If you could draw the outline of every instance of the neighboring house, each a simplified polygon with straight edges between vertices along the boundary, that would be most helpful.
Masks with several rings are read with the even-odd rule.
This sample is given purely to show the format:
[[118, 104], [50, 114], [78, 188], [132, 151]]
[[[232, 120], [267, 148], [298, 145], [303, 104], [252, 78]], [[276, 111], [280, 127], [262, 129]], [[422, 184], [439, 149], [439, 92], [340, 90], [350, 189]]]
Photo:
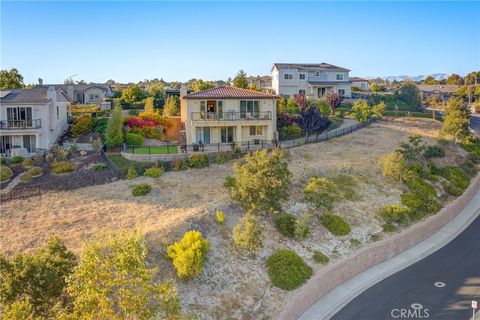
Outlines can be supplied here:
[[271, 141], [276, 138], [276, 101], [279, 97], [272, 94], [228, 86], [223, 86], [198, 92], [187, 94], [183, 85], [181, 97], [181, 119], [185, 127], [185, 139], [187, 144], [211, 144], [241, 142], [265, 140]]
[[301, 64], [275, 63], [272, 68], [272, 86], [275, 93], [286, 97], [286, 98], [300, 94], [306, 95], [308, 97], [314, 99], [318, 99], [331, 92], [339, 93], [348, 98], [351, 96], [351, 84], [349, 80], [349, 74], [350, 70], [340, 67], [325, 63], [315, 64]]
[[268, 92], [272, 90], [272, 77], [270, 76], [250, 76], [246, 78], [250, 86], [254, 85], [259, 88], [263, 91]]
[[442, 99], [446, 98], [447, 99], [449, 98], [459, 90], [461, 86], [459, 85], [425, 85], [421, 84], [423, 85], [417, 85], [418, 88], [421, 93], [428, 97], [429, 96], [434, 95], [438, 95], [442, 97]]
[[22, 89], [2, 89], [0, 92], [0, 150], [1, 156], [8, 157], [17, 155], [26, 156], [30, 156], [34, 154], [37, 149], [50, 149], [60, 135], [67, 127], [67, 116], [69, 105], [73, 102], [64, 91], [53, 86], [48, 88]]
[[349, 78], [352, 87], [356, 87], [363, 90], [369, 90], [369, 85], [368, 80], [363, 78], [357, 77], [351, 77]]
[[102, 102], [105, 98], [109, 98], [113, 97], [113, 92], [108, 84], [54, 84], [50, 85], [42, 85], [38, 88], [47, 88], [53, 85], [55, 88], [64, 90], [71, 100], [76, 104], [97, 104], [101, 105], [103, 109], [110, 109], [106, 106], [102, 106]]

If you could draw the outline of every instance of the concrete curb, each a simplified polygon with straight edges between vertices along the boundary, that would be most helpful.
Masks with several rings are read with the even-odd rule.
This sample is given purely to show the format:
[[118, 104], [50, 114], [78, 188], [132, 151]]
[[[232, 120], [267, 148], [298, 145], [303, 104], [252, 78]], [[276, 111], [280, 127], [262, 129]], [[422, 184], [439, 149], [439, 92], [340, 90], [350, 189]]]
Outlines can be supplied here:
[[362, 292], [387, 277], [409, 266], [436, 251], [452, 240], [466, 228], [480, 213], [480, 175], [477, 175], [463, 194], [436, 214], [387, 239], [375, 243], [358, 251], [351, 256], [326, 267], [321, 270], [304, 285], [289, 301], [278, 318], [283, 320], [292, 319], [329, 319]]

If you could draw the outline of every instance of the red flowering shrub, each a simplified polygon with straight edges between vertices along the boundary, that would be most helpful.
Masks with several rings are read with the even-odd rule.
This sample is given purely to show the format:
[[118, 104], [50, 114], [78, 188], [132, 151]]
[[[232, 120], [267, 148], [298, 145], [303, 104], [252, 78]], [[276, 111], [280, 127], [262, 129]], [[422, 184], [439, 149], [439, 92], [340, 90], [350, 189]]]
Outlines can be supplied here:
[[129, 128], [138, 127], [136, 128], [151, 127], [155, 127], [159, 124], [158, 123], [152, 120], [146, 120], [139, 117], [133, 116], [125, 119], [125, 126], [126, 124]]

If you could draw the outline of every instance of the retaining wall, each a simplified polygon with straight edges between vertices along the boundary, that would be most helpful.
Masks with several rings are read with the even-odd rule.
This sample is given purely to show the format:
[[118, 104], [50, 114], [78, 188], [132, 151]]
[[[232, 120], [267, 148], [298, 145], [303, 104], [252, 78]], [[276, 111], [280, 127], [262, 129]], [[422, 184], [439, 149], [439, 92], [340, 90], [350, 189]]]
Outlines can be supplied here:
[[462, 195], [446, 206], [435, 215], [413, 225], [407, 229], [386, 239], [372, 244], [362, 249], [350, 256], [333, 264], [327, 266], [319, 271], [303, 286], [298, 291], [289, 301], [279, 317], [279, 319], [286, 320], [296, 319], [324, 295], [344, 282], [349, 280], [364, 271], [395, 256], [425, 240], [458, 215], [471, 200], [480, 188], [480, 175], [477, 175]]

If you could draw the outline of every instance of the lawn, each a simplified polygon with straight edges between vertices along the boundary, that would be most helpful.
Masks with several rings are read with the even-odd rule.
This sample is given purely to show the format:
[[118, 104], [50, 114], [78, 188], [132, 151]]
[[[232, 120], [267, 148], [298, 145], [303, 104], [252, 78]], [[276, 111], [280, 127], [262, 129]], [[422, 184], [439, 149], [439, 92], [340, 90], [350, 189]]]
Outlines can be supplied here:
[[177, 154], [178, 152], [178, 146], [174, 145], [170, 145], [172, 146], [166, 146], [136, 147], [132, 147], [128, 146], [126, 151], [127, 153], [144, 154]]

